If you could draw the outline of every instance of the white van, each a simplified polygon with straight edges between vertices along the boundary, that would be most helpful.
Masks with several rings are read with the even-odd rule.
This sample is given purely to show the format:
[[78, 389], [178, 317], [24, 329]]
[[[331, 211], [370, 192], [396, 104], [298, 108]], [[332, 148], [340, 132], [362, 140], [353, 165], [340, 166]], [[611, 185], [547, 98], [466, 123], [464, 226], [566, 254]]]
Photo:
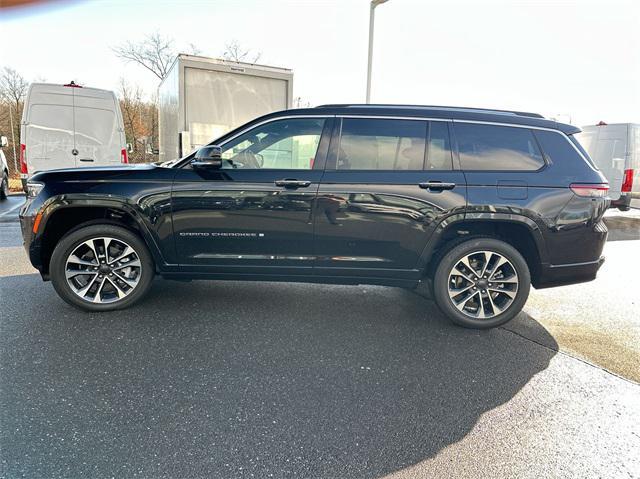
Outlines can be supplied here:
[[595, 163], [609, 181], [609, 195], [612, 200], [611, 206], [627, 211], [630, 207], [640, 208], [640, 124], [627, 123], [609, 124], [601, 122], [599, 124], [582, 127], [582, 132], [576, 136]]
[[72, 82], [65, 85], [38, 83], [31, 84], [26, 99], [22, 117], [20, 155], [21, 177], [24, 185], [27, 179], [38, 171], [88, 166], [101, 166], [128, 163], [124, 125], [118, 100], [112, 91], [83, 87]]

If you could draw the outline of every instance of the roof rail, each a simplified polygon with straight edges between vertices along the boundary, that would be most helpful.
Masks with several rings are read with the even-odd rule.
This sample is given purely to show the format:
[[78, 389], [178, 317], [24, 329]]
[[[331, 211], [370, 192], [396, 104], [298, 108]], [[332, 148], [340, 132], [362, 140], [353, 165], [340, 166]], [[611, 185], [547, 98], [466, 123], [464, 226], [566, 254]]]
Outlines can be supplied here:
[[501, 114], [521, 116], [536, 118], [545, 118], [541, 115], [536, 113], [517, 111], [480, 108], [462, 107], [450, 106], [428, 105], [391, 104], [326, 104], [315, 107], [318, 108], [362, 108], [391, 107], [411, 109], [440, 110], [444, 110], [466, 112], [477, 112], [495, 114]]

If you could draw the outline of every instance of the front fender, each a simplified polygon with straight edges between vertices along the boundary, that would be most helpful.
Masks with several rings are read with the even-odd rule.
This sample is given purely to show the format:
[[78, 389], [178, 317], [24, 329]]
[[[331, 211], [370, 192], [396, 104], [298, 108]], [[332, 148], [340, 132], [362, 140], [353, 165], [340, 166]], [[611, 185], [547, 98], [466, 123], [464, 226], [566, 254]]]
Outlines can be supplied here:
[[157, 266], [161, 267], [171, 262], [174, 249], [173, 244], [170, 208], [170, 192], [166, 192], [166, 202], [145, 200], [141, 202], [133, 202], [130, 198], [116, 197], [108, 195], [66, 194], [54, 196], [47, 199], [40, 207], [36, 204], [28, 211], [24, 211], [23, 217], [41, 215], [39, 226], [36, 231], [29, 240], [25, 236], [25, 244], [30, 243], [28, 250], [33, 263], [38, 267], [38, 258], [41, 253], [42, 243], [52, 218], [60, 211], [70, 209], [83, 209], [88, 208], [105, 210], [105, 220], [112, 222], [122, 220], [125, 215], [134, 225], [149, 248]]

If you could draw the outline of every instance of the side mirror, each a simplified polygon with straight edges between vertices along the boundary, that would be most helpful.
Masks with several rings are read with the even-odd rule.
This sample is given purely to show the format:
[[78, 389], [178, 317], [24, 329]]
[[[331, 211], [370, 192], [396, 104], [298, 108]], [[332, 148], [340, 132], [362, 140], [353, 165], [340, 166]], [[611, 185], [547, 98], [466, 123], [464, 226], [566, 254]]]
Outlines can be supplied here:
[[6, 136], [0, 136], [0, 147], [6, 147], [8, 144], [8, 140]]
[[197, 150], [194, 160], [192, 160], [191, 164], [193, 168], [221, 168], [222, 164], [222, 151], [221, 147], [214, 145], [210, 146], [205, 146]]

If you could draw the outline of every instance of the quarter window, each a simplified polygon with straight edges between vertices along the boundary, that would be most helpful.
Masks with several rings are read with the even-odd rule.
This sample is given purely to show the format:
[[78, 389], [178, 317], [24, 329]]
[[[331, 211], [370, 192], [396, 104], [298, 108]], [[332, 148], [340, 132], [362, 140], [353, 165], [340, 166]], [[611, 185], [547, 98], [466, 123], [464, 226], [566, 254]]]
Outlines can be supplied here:
[[312, 169], [324, 125], [324, 119], [300, 118], [274, 121], [250, 130], [224, 145], [222, 154], [223, 162], [223, 168], [230, 169]]
[[425, 156], [425, 143], [427, 123], [423, 121], [413, 120], [355, 119], [348, 118], [343, 119], [340, 144], [337, 160], [337, 169], [342, 170], [423, 170]]
[[584, 150], [572, 134], [569, 138], [574, 140], [567, 141], [565, 136], [558, 132], [538, 130], [535, 135], [547, 157], [551, 164], [572, 164], [576, 167], [585, 161], [578, 152], [580, 151], [584, 157], [595, 170], [596, 168], [590, 156]]
[[516, 170], [535, 171], [544, 166], [544, 160], [533, 135], [529, 129], [514, 127], [476, 124], [456, 123], [454, 127], [459, 151], [461, 167], [466, 170]]

